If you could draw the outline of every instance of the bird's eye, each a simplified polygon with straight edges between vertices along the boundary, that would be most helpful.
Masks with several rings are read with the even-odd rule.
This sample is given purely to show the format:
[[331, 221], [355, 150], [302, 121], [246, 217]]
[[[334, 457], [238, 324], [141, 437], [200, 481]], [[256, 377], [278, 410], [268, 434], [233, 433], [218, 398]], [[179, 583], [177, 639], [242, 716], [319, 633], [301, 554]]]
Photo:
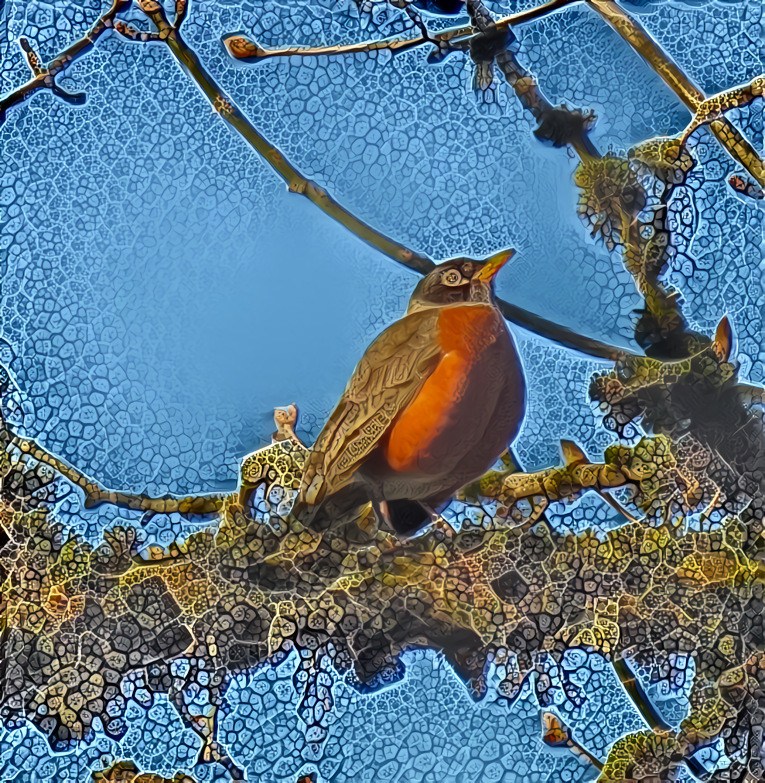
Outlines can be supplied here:
[[459, 272], [455, 270], [450, 270], [445, 273], [442, 279], [446, 285], [458, 285], [461, 281], [461, 276]]

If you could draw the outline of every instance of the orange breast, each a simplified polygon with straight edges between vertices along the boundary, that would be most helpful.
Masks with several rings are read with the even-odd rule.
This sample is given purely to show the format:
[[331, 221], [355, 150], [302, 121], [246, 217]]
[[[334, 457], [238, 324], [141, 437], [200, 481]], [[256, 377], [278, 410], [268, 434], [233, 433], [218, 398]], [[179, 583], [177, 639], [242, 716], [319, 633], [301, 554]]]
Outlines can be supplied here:
[[445, 308], [438, 321], [438, 333], [433, 338], [439, 340], [442, 353], [440, 361], [414, 398], [393, 422], [382, 445], [383, 453], [389, 466], [398, 472], [415, 472], [423, 462], [431, 462], [431, 444], [454, 423], [473, 368], [485, 348], [495, 341], [498, 315], [491, 305], [467, 305]]

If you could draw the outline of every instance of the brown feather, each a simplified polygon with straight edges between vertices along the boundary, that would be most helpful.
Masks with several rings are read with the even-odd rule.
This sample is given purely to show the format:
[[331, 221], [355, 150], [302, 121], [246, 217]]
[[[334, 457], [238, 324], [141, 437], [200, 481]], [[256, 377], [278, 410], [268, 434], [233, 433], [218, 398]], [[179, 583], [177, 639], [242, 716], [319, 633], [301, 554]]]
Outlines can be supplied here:
[[441, 353], [438, 341], [433, 339], [439, 316], [439, 308], [428, 308], [405, 316], [383, 331], [369, 347], [358, 364], [338, 404], [316, 441], [307, 461], [300, 492], [301, 500], [306, 504], [315, 505], [347, 485], [396, 416], [416, 394], [433, 370]]

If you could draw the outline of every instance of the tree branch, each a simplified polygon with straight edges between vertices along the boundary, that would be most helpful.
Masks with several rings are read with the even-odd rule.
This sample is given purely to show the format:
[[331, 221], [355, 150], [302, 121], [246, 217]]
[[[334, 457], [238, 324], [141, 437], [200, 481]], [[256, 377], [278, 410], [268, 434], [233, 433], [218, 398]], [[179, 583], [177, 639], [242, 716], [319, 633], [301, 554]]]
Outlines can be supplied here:
[[[361, 220], [340, 204], [315, 182], [306, 178], [286, 160], [280, 151], [266, 140], [221, 89], [180, 35], [179, 28], [187, 13], [187, 0], [176, 0], [176, 14], [173, 24], [169, 22], [162, 6], [154, 0], [139, 0], [139, 6], [156, 27], [156, 32], [142, 31], [115, 16], [130, 5], [131, 0], [113, 0], [112, 4], [84, 36], [65, 50], [44, 69], [40, 66], [38, 57], [26, 39], [20, 42], [31, 71], [40, 70], [30, 81], [0, 99], [0, 123], [4, 120], [7, 110], [26, 100], [39, 90], [48, 88], [57, 96], [73, 104], [81, 104], [85, 99], [84, 94], [70, 94], [56, 85], [53, 79], [77, 58], [89, 50], [101, 35], [113, 28], [126, 39], [138, 42], [165, 41], [182, 68], [187, 72], [223, 119], [235, 130], [264, 158], [286, 183], [290, 191], [301, 194], [361, 239], [404, 266], [423, 275], [433, 268], [434, 262], [427, 256], [405, 246]], [[626, 350], [580, 334], [510, 303], [500, 300], [499, 304], [504, 316], [510, 321], [563, 346], [595, 358], [615, 361], [629, 354]], [[554, 0], [542, 6], [499, 21], [495, 27], [501, 28], [531, 20], [570, 4], [576, 0]], [[444, 40], [472, 33], [474, 28], [468, 26], [439, 33]], [[516, 91], [528, 96], [530, 88], [516, 79]], [[407, 45], [420, 45], [417, 40]]]
[[130, 24], [120, 19], [114, 20], [114, 27], [115, 31], [128, 40], [144, 42], [161, 40], [156, 32], [150, 32], [141, 30]]
[[748, 105], [756, 99], [762, 97], [765, 84], [765, 75], [760, 75], [749, 83], [723, 91], [704, 100], [698, 107], [692, 120], [686, 128], [681, 139], [681, 143], [685, 144], [687, 140], [694, 131], [703, 125], [711, 123], [722, 118], [725, 112], [730, 110]]
[[[611, 0], [585, 0], [639, 55], [644, 58], [653, 69], [691, 111], [695, 116], [706, 99], [704, 93], [692, 82], [640, 24]], [[743, 166], [761, 186], [765, 186], [765, 163], [736, 127], [724, 117], [710, 122], [711, 131], [728, 153]]]
[[84, 508], [92, 508], [105, 503], [134, 510], [149, 511], [157, 513], [175, 513], [199, 515], [215, 513], [223, 506], [226, 497], [217, 495], [176, 497], [167, 495], [159, 498], [153, 498], [145, 495], [117, 492], [104, 488], [74, 467], [46, 450], [33, 441], [14, 435], [11, 442], [24, 454], [31, 456], [36, 461], [47, 465], [67, 480], [84, 491], [85, 495]]
[[55, 78], [76, 59], [90, 50], [98, 39], [114, 26], [116, 15], [130, 6], [132, 0], [114, 0], [108, 10], [99, 18], [85, 35], [67, 48], [50, 63], [47, 68], [43, 68], [37, 55], [26, 38], [20, 38], [19, 43], [25, 54], [25, 58], [33, 74], [33, 78], [0, 99], [0, 124], [4, 121], [7, 111], [11, 108], [27, 100], [39, 90], [48, 89], [58, 96], [72, 103], [82, 104], [86, 98], [81, 94], [73, 95], [59, 88], [55, 83]]
[[19, 44], [24, 54], [28, 66], [34, 76], [38, 76], [42, 71], [41, 61], [39, 56], [26, 37], [19, 37]]
[[540, 124], [534, 132], [537, 137], [558, 147], [570, 145], [582, 159], [599, 158], [599, 153], [589, 138], [588, 133], [594, 121], [594, 114], [570, 109], [564, 106], [555, 107], [550, 103], [540, 89], [533, 74], [520, 64], [508, 46], [510, 42], [503, 32], [508, 29], [493, 21], [491, 13], [481, 0], [465, 0], [473, 27], [478, 33], [471, 38], [470, 54], [477, 67], [492, 68], [494, 61], [520, 101]]
[[[379, 41], [369, 41], [352, 44], [313, 47], [309, 46], [293, 46], [274, 49], [264, 49], [243, 33], [233, 33], [223, 37], [222, 41], [228, 52], [233, 58], [247, 62], [252, 62], [273, 57], [298, 56], [304, 57], [317, 56], [329, 56], [360, 53], [387, 49], [395, 54], [426, 44], [445, 45], [458, 43], [466, 47], [475, 33], [472, 25], [449, 28], [427, 36], [423, 34], [410, 38], [392, 38]], [[552, 1], [526, 11], [504, 17], [496, 22], [496, 29], [504, 30], [532, 21], [580, 1], [581, 0], [550, 0]]]

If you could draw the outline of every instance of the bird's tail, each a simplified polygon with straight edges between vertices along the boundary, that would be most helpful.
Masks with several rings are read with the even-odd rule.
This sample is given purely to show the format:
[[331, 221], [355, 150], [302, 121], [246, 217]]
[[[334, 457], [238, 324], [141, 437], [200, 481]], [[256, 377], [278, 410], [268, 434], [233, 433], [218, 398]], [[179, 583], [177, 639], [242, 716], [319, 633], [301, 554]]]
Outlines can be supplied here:
[[364, 486], [350, 484], [335, 494], [324, 499], [317, 505], [306, 504], [300, 497], [293, 508], [293, 515], [305, 526], [317, 530], [321, 530], [355, 521], [362, 526], [372, 513], [376, 515], [379, 522], [389, 527], [400, 536], [410, 536], [425, 526], [430, 520], [429, 511], [417, 501], [402, 499], [388, 501], [383, 508], [376, 506], [369, 510], [370, 498]]
[[336, 493], [324, 498], [317, 504], [307, 503], [300, 495], [293, 507], [292, 513], [304, 526], [317, 530], [321, 530], [362, 518], [365, 505], [369, 504], [369, 498], [363, 487], [351, 484], [343, 488]]

